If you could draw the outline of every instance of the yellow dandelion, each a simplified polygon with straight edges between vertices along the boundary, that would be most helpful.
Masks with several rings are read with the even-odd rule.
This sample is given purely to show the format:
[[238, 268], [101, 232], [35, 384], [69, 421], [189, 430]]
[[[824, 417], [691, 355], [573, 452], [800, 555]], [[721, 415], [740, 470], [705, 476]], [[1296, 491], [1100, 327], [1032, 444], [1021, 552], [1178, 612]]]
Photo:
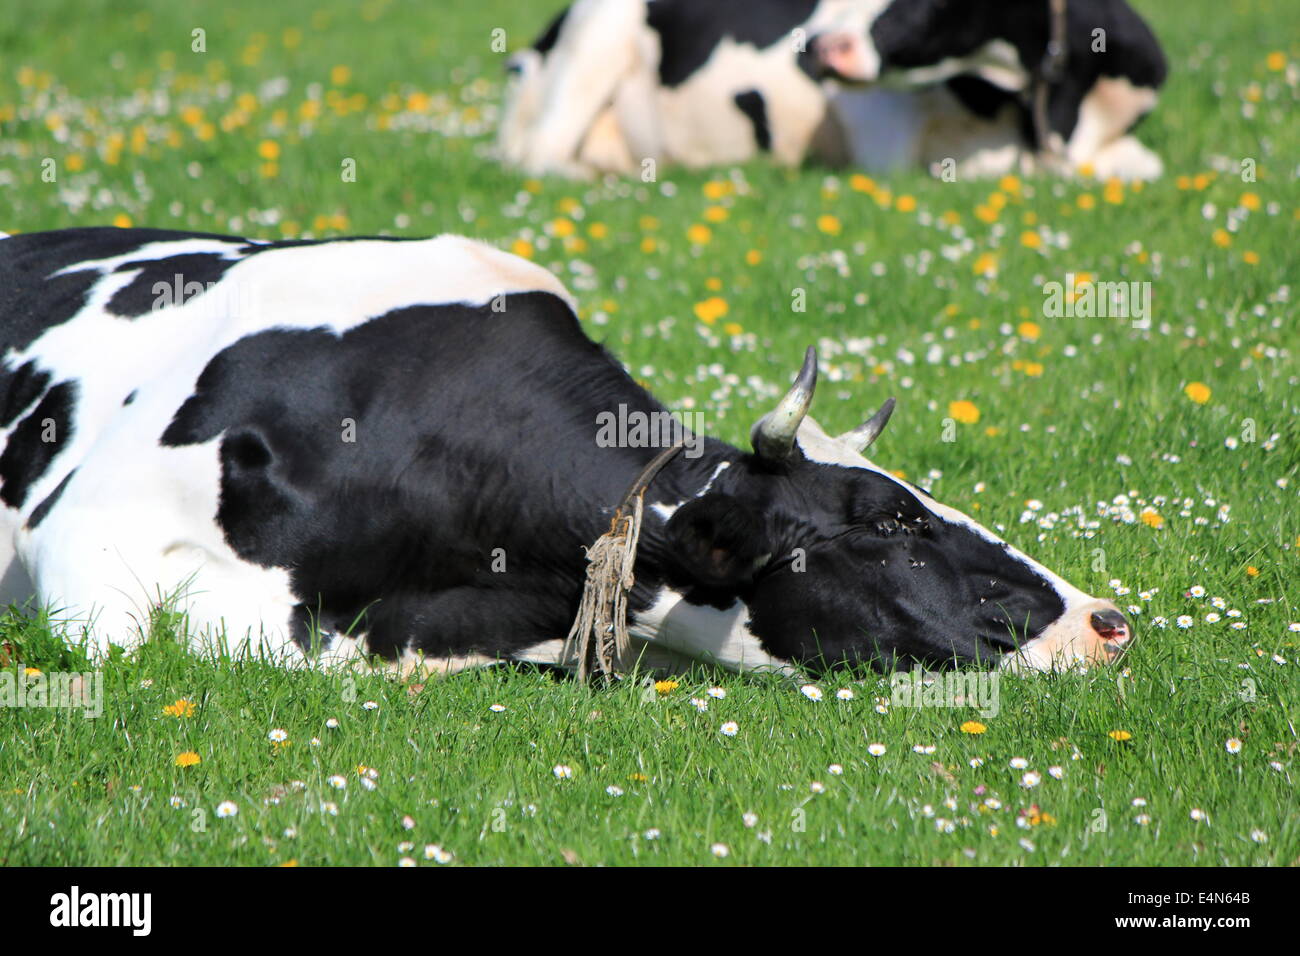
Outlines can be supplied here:
[[1024, 367], [1024, 371], [1027, 376], [1034, 377], [1041, 377], [1044, 373], [1045, 369], [1044, 365], [1038, 362], [1027, 362]]
[[1154, 529], [1159, 529], [1163, 527], [1164, 523], [1164, 519], [1158, 512], [1151, 508], [1146, 508], [1141, 512], [1139, 516], [1143, 524]]
[[1285, 53], [1281, 51], [1271, 51], [1266, 58], [1266, 65], [1269, 70], [1275, 72], [1282, 72], [1286, 67], [1287, 60]]
[[643, 254], [650, 254], [656, 251], [657, 247], [657, 241], [652, 237], [644, 237], [640, 243], [640, 249]]
[[983, 734], [987, 729], [986, 725], [978, 721], [972, 720], [964, 721], [960, 726], [961, 732], [974, 735]]
[[987, 277], [996, 277], [998, 270], [998, 260], [996, 254], [989, 252], [985, 252], [976, 258], [972, 266], [972, 272], [977, 275], [981, 275]]
[[124, 213], [119, 213], [112, 219], [112, 225], [118, 228], [130, 228], [133, 224], [130, 216]]
[[1246, 251], [1242, 253], [1242, 258], [1245, 263], [1249, 265], [1258, 265], [1260, 261], [1260, 257], [1258, 253], [1254, 251]]
[[855, 191], [868, 194], [872, 193], [876, 189], [876, 184], [870, 177], [860, 174], [855, 174], [850, 177], [849, 182], [850, 188]]
[[836, 216], [829, 214], [823, 214], [817, 218], [817, 228], [822, 232], [832, 236], [839, 235], [842, 227], [840, 221]]
[[976, 424], [980, 419], [980, 412], [978, 408], [973, 402], [964, 399], [951, 401], [948, 407], [949, 416], [961, 424]]
[[712, 238], [712, 232], [709, 227], [698, 223], [692, 225], [687, 231], [686, 235], [690, 242], [697, 245], [703, 245], [709, 243]]
[[1251, 211], [1257, 211], [1261, 205], [1260, 197], [1255, 192], [1245, 192], [1240, 199], [1240, 204], [1245, 208]]
[[352, 74], [351, 68], [345, 65], [335, 65], [330, 72], [330, 82], [335, 86], [341, 86], [347, 84], [351, 78]]
[[1211, 237], [1214, 244], [1224, 249], [1231, 244], [1232, 240], [1231, 236], [1224, 228], [1216, 228]]
[[1042, 237], [1036, 231], [1030, 230], [1026, 230], [1021, 233], [1020, 240], [1021, 244], [1026, 247], [1032, 249], [1037, 249], [1041, 247], [1042, 243]]
[[1132, 734], [1125, 730], [1113, 730], [1108, 732], [1108, 736], [1117, 741], [1127, 741], [1132, 738]]
[[1122, 181], [1117, 178], [1111, 178], [1107, 182], [1103, 191], [1103, 200], [1110, 204], [1119, 204], [1123, 202], [1124, 198], [1124, 189]]
[[709, 222], [714, 223], [720, 223], [726, 220], [729, 215], [729, 211], [724, 207], [715, 205], [707, 207], [704, 214], [704, 218]]
[[761, 263], [763, 258], [763, 255], [761, 251], [756, 249], [749, 249], [745, 255], [745, 263], [750, 266], [755, 266]]
[[1017, 328], [1018, 334], [1023, 338], [1029, 341], [1035, 341], [1041, 336], [1041, 328], [1037, 323], [1030, 321], [1024, 321], [1019, 324]]
[[192, 701], [184, 698], [176, 700], [173, 704], [164, 706], [163, 711], [164, 715], [174, 716], [182, 719], [192, 717], [195, 711], [195, 706]]
[[661, 680], [655, 682], [654, 688], [657, 694], [662, 695], [667, 695], [678, 688], [679, 682], [672, 680]]
[[895, 204], [895, 208], [899, 211], [905, 213], [914, 211], [917, 206], [916, 200], [913, 196], [905, 194], [906, 195], [899, 196]]
[[720, 318], [724, 317], [729, 311], [728, 303], [722, 297], [713, 296], [695, 304], [694, 313], [701, 321], [710, 326]]
[[1184, 391], [1187, 397], [1194, 402], [1202, 405], [1208, 402], [1212, 394], [1211, 389], [1206, 385], [1200, 382], [1191, 382], [1185, 387]]
[[1096, 204], [1095, 197], [1089, 193], [1084, 193], [1077, 196], [1076, 203], [1079, 209], [1087, 211], [1095, 208]]
[[573, 235], [576, 230], [576, 227], [573, 221], [565, 217], [559, 217], [551, 222], [550, 229], [553, 235], [560, 238], [566, 238]]
[[734, 322], [730, 322], [725, 324], [723, 328], [725, 333], [730, 336], [740, 336], [743, 332], [743, 327], [738, 323]]
[[275, 140], [265, 139], [259, 143], [257, 150], [260, 157], [265, 160], [270, 161], [276, 160], [280, 157], [281, 151], [279, 144]]
[[715, 202], [730, 194], [734, 191], [734, 186], [730, 181], [722, 180], [713, 180], [704, 184], [703, 188], [703, 192], [706, 198]]
[[177, 767], [184, 768], [197, 765], [201, 763], [201, 756], [196, 752], [192, 751], [188, 751], [177, 755], [174, 762]]
[[588, 228], [588, 234], [592, 239], [599, 240], [605, 239], [608, 235], [608, 227], [603, 222], [594, 222]]
[[516, 238], [511, 246], [511, 251], [514, 255], [528, 259], [532, 259], [534, 255], [534, 245], [529, 241], [522, 238]]
[[1248, 566], [1246, 569], [1247, 576], [1251, 577], [1255, 577], [1259, 576], [1260, 572], [1258, 568], [1254, 566]]

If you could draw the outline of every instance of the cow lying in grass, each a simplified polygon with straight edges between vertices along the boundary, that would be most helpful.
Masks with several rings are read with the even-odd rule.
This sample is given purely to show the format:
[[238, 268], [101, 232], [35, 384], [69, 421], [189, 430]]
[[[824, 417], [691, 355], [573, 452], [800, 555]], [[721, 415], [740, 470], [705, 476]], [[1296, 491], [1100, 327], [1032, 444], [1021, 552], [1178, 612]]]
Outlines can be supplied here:
[[[0, 508], [4, 601], [37, 597], [72, 638], [96, 650], [137, 644], [158, 601], [185, 615], [195, 643], [293, 662], [381, 657], [399, 667], [449, 671], [497, 660], [555, 661], [580, 599], [587, 546], [607, 527], [612, 509], [658, 449], [636, 440], [601, 440], [609, 416], [664, 416], [667, 411], [579, 326], [568, 291], [544, 268], [462, 237], [271, 242], [157, 230], [76, 229], [0, 239]], [[829, 436], [808, 416], [818, 369], [811, 349], [791, 389], [753, 428], [753, 452], [699, 435], [650, 484], [630, 606], [632, 636], [652, 664], [687, 658], [732, 668], [817, 671], [843, 664], [881, 668], [966, 664], [1047, 670], [1108, 661], [1127, 644], [1129, 627], [1111, 602], [1089, 597], [971, 520], [862, 457], [889, 410], [843, 436]]]
[[[662, 162], [697, 167], [745, 161], [764, 152], [787, 166], [810, 160], [882, 170], [919, 164], [958, 178], [1031, 171], [1043, 163], [1056, 171], [1089, 170], [1099, 177], [1156, 178], [1163, 171], [1160, 159], [1128, 133], [1153, 106], [1167, 69], [1158, 41], [1125, 0], [1067, 0], [1054, 21], [1050, 0], [617, 0], [578, 0], [559, 15], [529, 49], [516, 53], [499, 142], [505, 161], [534, 174], [645, 173]], [[1061, 55], [1043, 63], [1055, 27]]]

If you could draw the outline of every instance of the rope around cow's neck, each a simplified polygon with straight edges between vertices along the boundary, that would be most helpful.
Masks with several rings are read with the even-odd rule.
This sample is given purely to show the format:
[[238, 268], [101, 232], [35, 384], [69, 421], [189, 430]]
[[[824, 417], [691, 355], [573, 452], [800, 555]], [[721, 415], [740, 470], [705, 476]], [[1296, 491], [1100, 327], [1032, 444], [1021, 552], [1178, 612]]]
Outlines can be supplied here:
[[1047, 113], [1050, 86], [1061, 81], [1067, 64], [1067, 49], [1065, 40], [1066, 26], [1066, 0], [1049, 0], [1049, 40], [1042, 60], [1037, 70], [1032, 104], [1034, 128], [1039, 154], [1046, 159], [1059, 158], [1052, 142]]
[[679, 442], [660, 452], [640, 473], [614, 512], [609, 529], [588, 548], [586, 577], [578, 614], [564, 642], [561, 660], [571, 666], [576, 664], [579, 681], [586, 681], [594, 669], [608, 681], [630, 661], [630, 640], [627, 628], [627, 597], [635, 581], [633, 572], [642, 522], [644, 493], [659, 472], [685, 445]]

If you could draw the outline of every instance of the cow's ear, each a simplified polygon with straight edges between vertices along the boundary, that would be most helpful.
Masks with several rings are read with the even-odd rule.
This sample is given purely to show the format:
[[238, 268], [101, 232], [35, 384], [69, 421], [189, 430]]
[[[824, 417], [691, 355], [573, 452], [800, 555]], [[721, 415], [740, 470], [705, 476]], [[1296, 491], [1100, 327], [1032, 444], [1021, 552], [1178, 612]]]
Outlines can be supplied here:
[[666, 528], [670, 551], [681, 569], [701, 586], [727, 589], [747, 585], [771, 554], [766, 527], [761, 515], [729, 494], [710, 493], [682, 505], [671, 517]]

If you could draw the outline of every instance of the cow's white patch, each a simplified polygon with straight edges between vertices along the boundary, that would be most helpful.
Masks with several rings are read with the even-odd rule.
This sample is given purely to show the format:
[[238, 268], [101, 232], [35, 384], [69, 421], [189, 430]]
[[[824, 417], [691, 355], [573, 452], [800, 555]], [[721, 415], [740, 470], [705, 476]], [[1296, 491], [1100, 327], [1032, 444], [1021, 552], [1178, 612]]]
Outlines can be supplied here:
[[634, 641], [658, 650], [739, 671], [771, 671], [792, 675], [797, 672], [794, 666], [769, 654], [749, 628], [749, 610], [739, 599], [726, 610], [689, 603], [678, 591], [664, 587], [646, 610], [634, 614], [629, 626], [629, 634]]
[[[1100, 77], [1084, 97], [1080, 105], [1077, 123], [1066, 146], [1066, 156], [1075, 167], [1090, 163], [1095, 166], [1103, 150], [1124, 135], [1140, 117], [1154, 108], [1157, 98], [1156, 90], [1135, 86], [1126, 78]], [[1149, 177], [1141, 174], [1149, 170], [1138, 167], [1127, 171], [1121, 162], [1115, 164], [1118, 168], [1108, 170], [1106, 174], [1128, 179]]]

